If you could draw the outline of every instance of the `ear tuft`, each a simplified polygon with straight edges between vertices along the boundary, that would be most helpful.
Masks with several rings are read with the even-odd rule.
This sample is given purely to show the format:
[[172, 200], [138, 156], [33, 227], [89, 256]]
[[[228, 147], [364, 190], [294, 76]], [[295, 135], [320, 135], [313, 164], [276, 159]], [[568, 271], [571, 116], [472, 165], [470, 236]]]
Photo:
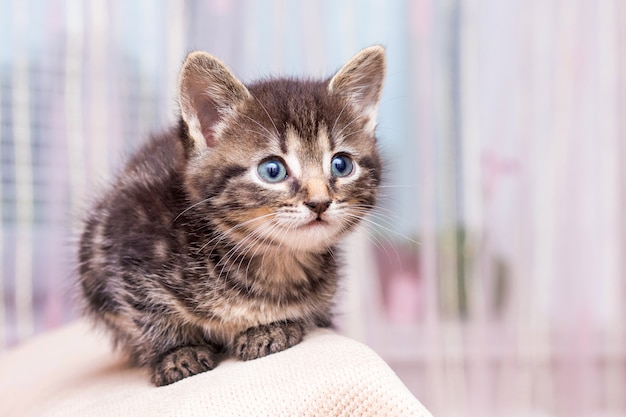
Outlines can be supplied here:
[[248, 90], [221, 61], [205, 52], [192, 52], [187, 57], [179, 74], [178, 87], [179, 103], [182, 118], [187, 126], [189, 138], [192, 143], [185, 144], [186, 148], [191, 148], [196, 153], [214, 145], [216, 138], [216, 128], [221, 119], [249, 96]]
[[357, 54], [334, 75], [329, 82], [328, 89], [330, 93], [342, 95], [352, 102], [360, 113], [369, 117], [368, 127], [373, 131], [375, 127], [378, 108], [383, 86], [386, 68], [385, 49], [379, 45], [375, 45], [362, 50]]

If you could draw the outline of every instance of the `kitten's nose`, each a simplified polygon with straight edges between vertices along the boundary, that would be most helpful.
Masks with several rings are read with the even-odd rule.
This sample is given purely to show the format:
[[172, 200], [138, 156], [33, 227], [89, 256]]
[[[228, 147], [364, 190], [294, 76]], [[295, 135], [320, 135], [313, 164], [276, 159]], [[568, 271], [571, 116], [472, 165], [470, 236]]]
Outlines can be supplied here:
[[320, 201], [314, 201], [304, 202], [304, 205], [308, 207], [308, 208], [319, 216], [326, 211], [331, 204], [331, 200], [324, 200]]

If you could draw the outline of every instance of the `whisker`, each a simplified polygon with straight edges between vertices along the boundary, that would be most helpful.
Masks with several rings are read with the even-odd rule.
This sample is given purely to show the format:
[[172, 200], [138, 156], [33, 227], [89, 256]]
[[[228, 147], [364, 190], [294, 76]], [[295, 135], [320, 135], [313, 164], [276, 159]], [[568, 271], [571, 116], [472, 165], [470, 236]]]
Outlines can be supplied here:
[[[279, 132], [274, 122], [266, 108], [260, 100], [255, 96], [253, 96], [255, 99], [259, 104], [264, 111], [267, 116], [269, 120], [272, 124], [276, 132], [276, 135], [279, 135]], [[268, 132], [271, 136], [271, 134], [268, 130]]]
[[[225, 269], [234, 255], [237, 254], [234, 261], [239, 257], [238, 253], [243, 246], [249, 241], [252, 242], [248, 245], [253, 245], [258, 234], [256, 230], [253, 231], [237, 242], [226, 254], [222, 255], [220, 260], [217, 264], [213, 266], [212, 273], [215, 273], [217, 268], [221, 265], [221, 269], [217, 279], [219, 281]], [[229, 229], [227, 232], [230, 232], [235, 229], [256, 220], [273, 215], [273, 213], [269, 213], [249, 220]], [[213, 253], [218, 244], [225, 238], [227, 237], [227, 233], [221, 233], [220, 237], [211, 250], [209, 255]], [[210, 243], [206, 243], [203, 247], [204, 248]]]
[[379, 185], [378, 188], [416, 188], [419, 186], [417, 185]]
[[248, 248], [254, 245], [255, 241], [259, 234], [258, 230], [254, 230], [234, 245], [220, 260], [217, 265], [214, 266], [214, 271], [220, 263], [222, 267], [218, 276], [218, 280], [220, 279], [225, 269], [228, 265], [234, 255], [236, 255], [232, 263], [235, 263], [241, 254], [241, 248], [245, 245], [244, 251]]
[[343, 139], [346, 139], [354, 135], [365, 132], [367, 130], [363, 129], [358, 129], [360, 130], [354, 130], [347, 134], [342, 136]]
[[211, 199], [207, 198], [206, 198], [192, 205], [184, 210], [180, 213], [173, 219], [171, 223], [173, 223], [178, 219], [184, 214], [190, 210], [198, 206], [199, 205], [209, 201]]
[[[377, 227], [385, 232], [402, 238], [410, 242], [421, 246], [421, 243], [390, 227], [392, 224], [390, 220], [388, 220], [389, 216], [385, 216], [384, 214], [378, 213], [381, 218], [377, 219], [378, 221], [373, 220], [367, 216], [361, 217], [361, 220], [367, 223]], [[357, 214], [370, 214], [375, 217], [376, 213], [370, 212], [365, 213], [357, 210]], [[386, 224], [381, 224], [381, 222], [384, 223]]]
[[[367, 238], [372, 244], [383, 252], [387, 258], [387, 262], [392, 263], [393, 262], [389, 253], [387, 245], [384, 245], [382, 241], [375, 235], [367, 233], [369, 234], [366, 234]], [[399, 253], [398, 248], [395, 243], [394, 239], [391, 239], [391, 234], [386, 230], [388, 236], [387, 241], [391, 243], [391, 248], [396, 257], [396, 261], [401, 270], [402, 268], [402, 261]], [[362, 220], [367, 223], [370, 219], [364, 219], [360, 217], [348, 214], [351, 216], [359, 220]]]
[[[366, 236], [367, 240], [384, 253], [389, 263], [392, 263], [392, 258], [389, 252], [387, 245], [384, 245], [382, 240], [378, 236], [368, 233], [364, 236]], [[402, 263], [400, 257], [397, 247], [395, 244], [393, 239], [386, 239], [391, 243], [391, 247], [396, 257], [396, 260], [401, 269]], [[351, 224], [356, 224], [362, 219], [357, 216], [353, 216], [358, 220], [350, 220]]]
[[336, 136], [340, 137], [339, 136], [343, 135], [343, 132], [350, 126], [357, 121], [360, 120], [360, 117], [355, 117], [352, 121], [347, 124], [338, 132]]
[[[282, 245], [282, 236], [284, 236], [288, 231], [288, 229], [287, 228], [283, 228], [282, 233], [279, 239], [277, 239], [278, 241], [278, 247], [277, 249], [279, 252]], [[266, 255], [267, 255], [268, 251], [269, 250], [265, 250], [261, 259], [261, 261], [260, 266], [263, 267]], [[271, 231], [275, 230], [275, 228]]]
[[[257, 134], [264, 138], [268, 139], [269, 140], [274, 140], [275, 138], [275, 136], [271, 136], [269, 133], [265, 133], [258, 130], [256, 130], [247, 128], [243, 130], [246, 132], [249, 132]], [[265, 130], [268, 132], [269, 132], [267, 129]]]
[[[252, 261], [258, 252], [261, 247], [265, 247], [270, 239], [270, 237], [274, 232], [274, 231], [280, 227], [276, 222], [269, 224], [269, 230], [258, 231], [260, 236], [264, 231], [265, 237], [261, 241], [256, 247], [253, 254], [249, 258], [248, 265], [247, 263], [246, 270], [245, 274], [247, 278], [250, 265]], [[238, 273], [241, 266], [241, 263], [245, 257], [251, 251], [251, 245], [245, 251], [238, 267]], [[262, 228], [267, 228], [267, 225], [263, 225]], [[267, 249], [264, 251], [267, 252]]]
[[386, 219], [388, 224], [392, 226], [392, 220], [403, 220], [398, 216], [397, 216], [396, 212], [392, 210], [385, 207], [380, 206], [362, 205], [356, 205], [352, 207], [362, 214], [370, 214], [377, 217]]
[[346, 102], [342, 108], [336, 119], [330, 132], [332, 133], [330, 134], [334, 134], [335, 129], [338, 122], [341, 116], [348, 105], [349, 103], [350, 102], [346, 100]]
[[228, 234], [237, 229], [245, 226], [255, 221], [275, 215], [274, 213], [269, 213], [264, 215], [258, 216], [238, 224], [230, 228], [225, 231], [219, 231], [217, 236], [206, 243], [198, 250], [198, 254], [200, 252], [213, 241], [218, 238], [220, 238], [213, 247], [210, 253], [212, 253], [216, 246], [224, 239], [229, 236]]
[[269, 136], [269, 138], [273, 138], [276, 136], [274, 135], [273, 135], [271, 131], [270, 131], [264, 126], [256, 120], [253, 118], [247, 115], [242, 113], [241, 116], [242, 116], [258, 125], [260, 127], [264, 130], [266, 131]]

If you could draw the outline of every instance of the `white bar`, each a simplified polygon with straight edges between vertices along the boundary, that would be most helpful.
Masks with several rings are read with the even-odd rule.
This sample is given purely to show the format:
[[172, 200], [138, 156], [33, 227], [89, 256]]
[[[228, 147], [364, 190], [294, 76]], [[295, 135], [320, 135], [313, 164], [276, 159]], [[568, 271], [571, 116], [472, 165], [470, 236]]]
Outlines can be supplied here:
[[85, 148], [84, 144], [85, 136], [84, 122], [85, 118], [82, 99], [84, 35], [84, 2], [80, 1], [67, 1], [64, 7], [66, 28], [66, 49], [64, 73], [65, 77], [64, 88], [64, 110], [68, 158], [68, 170], [70, 186], [70, 207], [73, 214], [78, 213], [85, 199]]
[[16, 328], [18, 341], [34, 333], [33, 288], [33, 239], [34, 203], [31, 123], [30, 105], [29, 54], [28, 42], [29, 32], [29, 3], [16, 0], [12, 4], [14, 29], [18, 43], [23, 43], [16, 47], [15, 59], [12, 71], [13, 93], [13, 114], [12, 112], [16, 193], [15, 293], [16, 313]]
[[[5, 269], [0, 266], [0, 350], [7, 346], [8, 330], [8, 326], [6, 318], [6, 315], [8, 308], [6, 304], [5, 279], [4, 280]], [[4, 249], [4, 229], [3, 210], [4, 204], [3, 181], [3, 173], [0, 166], [0, 265], [3, 265]], [[0, 105], [0, 130], [3, 123], [3, 109]], [[2, 142], [0, 139], [0, 162], [2, 159]], [[4, 102], [2, 98], [3, 89], [0, 87], [0, 103]]]
[[[187, 26], [185, 11], [186, 2], [182, 2], [178, 0], [167, 0], [165, 21], [162, 26], [167, 26], [168, 30], [168, 34], [165, 57], [167, 67], [166, 78], [167, 103], [177, 103], [177, 83], [178, 73], [184, 57], [186, 40], [186, 34], [185, 30]], [[170, 109], [168, 117], [171, 123], [177, 123], [175, 109]]]
[[[76, 65], [80, 68], [85, 65], [89, 68], [87, 84], [91, 87], [86, 90], [90, 112], [85, 117], [86, 126], [77, 125], [73, 127], [84, 131], [75, 131], [74, 144], [79, 146], [75, 149], [76, 155], [83, 151], [83, 161], [88, 158], [89, 163], [74, 166], [75, 174], [81, 176], [82, 184], [75, 184], [79, 187], [85, 187], [88, 182], [92, 184], [103, 178], [109, 178], [109, 165], [110, 143], [107, 139], [119, 133], [114, 131], [110, 122], [111, 107], [107, 97], [107, 91], [109, 80], [108, 75], [110, 67], [118, 63], [112, 62], [109, 50], [110, 30], [109, 7], [113, 7], [113, 3], [109, 3], [105, 0], [91, 0], [88, 4], [87, 10], [83, 10], [83, 14], [76, 23], [83, 27], [77, 28], [77, 32], [83, 32], [79, 39], [71, 41], [76, 62], [67, 65]], [[85, 76], [83, 70], [79, 70], [75, 75], [73, 82], [78, 84], [71, 87], [72, 93], [78, 93], [77, 97], [70, 98], [75, 106], [82, 95], [82, 81]], [[81, 209], [84, 205], [85, 197], [80, 201], [75, 201], [76, 206], [72, 206], [73, 209]], [[90, 58], [88, 62], [84, 62], [84, 56], [88, 50]], [[86, 194], [86, 188], [79, 188], [78, 193]], [[87, 49], [84, 44], [80, 39], [88, 39]], [[74, 215], [73, 219], [81, 219], [81, 215]], [[82, 24], [87, 19], [88, 25]], [[81, 139], [81, 144], [75, 143]], [[78, 224], [73, 225], [78, 229]], [[79, 160], [74, 161], [80, 164]]]

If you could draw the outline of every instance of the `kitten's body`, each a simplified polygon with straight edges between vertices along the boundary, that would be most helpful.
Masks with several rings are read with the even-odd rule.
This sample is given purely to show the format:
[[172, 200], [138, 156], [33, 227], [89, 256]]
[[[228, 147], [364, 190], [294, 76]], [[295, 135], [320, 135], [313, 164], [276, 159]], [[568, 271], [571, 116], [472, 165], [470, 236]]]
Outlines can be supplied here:
[[299, 342], [309, 326], [330, 326], [332, 304], [338, 280], [335, 243], [373, 206], [381, 171], [374, 133], [375, 115], [384, 73], [384, 51], [376, 46], [360, 53], [329, 81], [267, 80], [245, 87], [218, 61], [204, 53], [191, 54], [181, 72], [179, 88], [182, 118], [178, 127], [149, 141], [129, 162], [110, 191], [100, 199], [87, 220], [80, 245], [80, 280], [89, 313], [112, 330], [115, 340], [138, 364], [152, 368], [152, 381], [160, 386], [215, 367], [219, 351], [247, 360], [283, 350]]

